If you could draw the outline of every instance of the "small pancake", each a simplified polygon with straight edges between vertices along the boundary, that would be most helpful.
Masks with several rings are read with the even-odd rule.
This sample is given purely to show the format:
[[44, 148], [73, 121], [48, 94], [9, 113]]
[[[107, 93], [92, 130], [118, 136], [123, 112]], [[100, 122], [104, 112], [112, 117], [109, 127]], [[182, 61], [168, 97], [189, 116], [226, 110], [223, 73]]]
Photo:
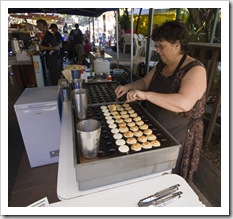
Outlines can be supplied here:
[[130, 126], [130, 130], [134, 132], [137, 131], [138, 131], [139, 127], [138, 129], [138, 126], [132, 126], [131, 128]]
[[132, 109], [131, 109], [129, 110], [128, 111], [129, 114], [135, 113], [136, 112]]
[[155, 140], [157, 137], [153, 134], [148, 135], [146, 136], [149, 141]]
[[132, 107], [128, 106], [130, 107], [125, 107], [126, 112], [127, 111], [132, 110]]
[[151, 129], [147, 129], [142, 132], [146, 135], [148, 135], [152, 134], [152, 130]]
[[118, 150], [122, 153], [127, 153], [129, 151], [129, 147], [125, 145], [120, 145], [122, 146], [118, 147]]
[[125, 108], [130, 106], [130, 104], [126, 103], [125, 103], [121, 105]]
[[123, 119], [116, 119], [115, 121], [116, 123], [120, 123], [124, 122]]
[[137, 143], [136, 143], [132, 145], [131, 148], [132, 150], [136, 151], [140, 151], [141, 149], [141, 144]]
[[133, 122], [129, 122], [126, 124], [130, 127], [136, 126], [135, 125], [135, 123]]
[[126, 143], [124, 139], [117, 139], [115, 143], [116, 143], [117, 146], [125, 145], [125, 143]]
[[113, 138], [117, 140], [118, 139], [122, 139], [123, 135], [119, 133], [117, 133], [113, 135]]
[[116, 111], [116, 105], [108, 105], [108, 109], [111, 111]]
[[121, 122], [123, 123], [119, 123], [118, 126], [119, 127], [120, 127], [124, 126], [125, 128], [126, 124], [125, 122]]
[[149, 126], [146, 124], [144, 124], [138, 127], [142, 130], [144, 130], [148, 129]]
[[119, 129], [115, 128], [113, 128], [112, 130], [111, 128], [111, 132], [114, 134], [119, 132]]
[[132, 113], [131, 112], [130, 117], [134, 118], [138, 116], [138, 114], [136, 113]]
[[135, 122], [142, 120], [141, 119], [141, 118], [142, 117], [138, 116], [133, 119]]
[[109, 110], [107, 109], [102, 109], [103, 114], [104, 113], [109, 112]]
[[123, 134], [125, 138], [128, 138], [133, 137], [133, 133], [130, 131], [125, 131], [127, 132], [123, 132], [125, 133]]
[[118, 114], [112, 116], [114, 117], [112, 118], [117, 119], [121, 119], [121, 116]]
[[119, 113], [122, 115], [128, 114], [127, 113], [127, 111], [124, 110]]
[[108, 112], [104, 112], [103, 115], [105, 116], [109, 116], [112, 115]]
[[107, 109], [107, 106], [102, 106], [99, 108], [103, 109]]
[[120, 114], [116, 111], [111, 111], [111, 114], [114, 115], [118, 115]]
[[135, 123], [139, 126], [140, 126], [144, 124], [144, 121], [142, 120], [140, 120]]
[[127, 144], [133, 144], [137, 143], [137, 142], [136, 138], [131, 137], [127, 139]]
[[111, 129], [116, 128], [118, 126], [114, 123], [111, 124], [110, 123], [108, 127]]
[[107, 122], [109, 124], [113, 124], [115, 121], [112, 119], [108, 119]]
[[125, 119], [130, 117], [129, 116], [128, 114], [127, 114], [123, 114], [125, 115], [121, 115], [121, 118]]
[[134, 136], [139, 137], [143, 135], [143, 132], [140, 130], [138, 130], [134, 132]]
[[124, 111], [124, 108], [121, 106], [119, 106], [115, 109], [118, 111]]
[[136, 139], [140, 142], [146, 142], [147, 141], [147, 137], [145, 136], [141, 136]]
[[125, 123], [126, 121], [127, 123], [132, 122], [132, 118], [128, 118], [124, 119]]
[[144, 149], [148, 149], [152, 148], [152, 144], [151, 143], [147, 141], [147, 142], [142, 143], [142, 148]]
[[123, 126], [119, 127], [120, 132], [124, 133], [125, 132], [129, 131], [129, 128], [126, 126]]
[[110, 116], [105, 116], [105, 119], [108, 120], [112, 119], [114, 117]]
[[151, 143], [153, 147], [157, 147], [161, 146], [161, 144], [158, 140], [155, 140], [151, 141]]

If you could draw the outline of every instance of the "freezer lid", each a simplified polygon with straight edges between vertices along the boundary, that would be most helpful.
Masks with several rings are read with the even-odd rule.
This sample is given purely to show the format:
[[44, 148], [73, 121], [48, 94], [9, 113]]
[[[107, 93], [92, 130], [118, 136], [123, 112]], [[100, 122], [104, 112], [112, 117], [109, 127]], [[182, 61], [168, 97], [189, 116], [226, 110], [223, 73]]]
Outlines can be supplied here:
[[15, 110], [24, 109], [29, 108], [42, 107], [57, 105], [58, 100], [59, 90], [58, 86], [47, 86], [43, 87], [38, 87], [30, 88], [26, 88], [16, 102], [14, 106]]

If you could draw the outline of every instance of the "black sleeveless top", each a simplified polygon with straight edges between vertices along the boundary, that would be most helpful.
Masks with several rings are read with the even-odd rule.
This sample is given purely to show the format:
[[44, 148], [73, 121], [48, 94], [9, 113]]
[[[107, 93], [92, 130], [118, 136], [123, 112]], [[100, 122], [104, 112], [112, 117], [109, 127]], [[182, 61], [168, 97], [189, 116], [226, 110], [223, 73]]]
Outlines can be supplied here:
[[[173, 172], [180, 174], [184, 178], [188, 181], [192, 181], [193, 174], [196, 170], [198, 166], [199, 160], [203, 137], [203, 133], [204, 127], [202, 120], [202, 116], [205, 111], [206, 95], [204, 93], [200, 100], [197, 101], [194, 106], [190, 111], [181, 113], [177, 113], [167, 110], [156, 105], [146, 100], [146, 108], [149, 113], [171, 134], [177, 139], [182, 146], [178, 157], [176, 166]], [[161, 60], [156, 66], [156, 70], [153, 76], [150, 84], [148, 90], [149, 91], [167, 94], [172, 93], [178, 93], [180, 88], [182, 79], [185, 75], [192, 67], [197, 66], [205, 67], [200, 61], [194, 60], [183, 67], [174, 72], [170, 77], [165, 77], [161, 74], [162, 70], [165, 65]]]
[[[160, 123], [165, 127], [165, 129], [177, 139], [181, 145], [183, 144], [185, 139], [190, 119], [183, 116], [174, 112], [167, 110], [156, 105], [148, 101], [146, 101], [146, 108], [149, 113]], [[176, 76], [181, 71], [185, 71], [186, 67], [188, 66], [184, 66], [184, 67], [180, 69], [172, 75], [168, 77], [166, 77], [161, 74], [162, 70], [165, 65], [164, 63], [160, 62], [159, 62], [156, 68], [154, 75], [150, 84], [148, 90], [149, 91], [167, 94], [172, 93], [177, 93], [178, 89], [175, 90], [175, 92], [172, 92], [172, 86]]]

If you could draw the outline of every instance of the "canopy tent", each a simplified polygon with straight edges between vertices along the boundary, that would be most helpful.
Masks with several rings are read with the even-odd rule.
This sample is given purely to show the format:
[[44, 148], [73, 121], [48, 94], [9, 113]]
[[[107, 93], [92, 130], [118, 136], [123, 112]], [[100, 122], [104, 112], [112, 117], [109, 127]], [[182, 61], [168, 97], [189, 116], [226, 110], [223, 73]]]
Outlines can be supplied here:
[[83, 16], [94, 17], [98, 17], [103, 13], [107, 11], [114, 11], [119, 9], [117, 8], [8, 8], [8, 12], [9, 14], [14, 13], [43, 13], [62, 14], [66, 14]]

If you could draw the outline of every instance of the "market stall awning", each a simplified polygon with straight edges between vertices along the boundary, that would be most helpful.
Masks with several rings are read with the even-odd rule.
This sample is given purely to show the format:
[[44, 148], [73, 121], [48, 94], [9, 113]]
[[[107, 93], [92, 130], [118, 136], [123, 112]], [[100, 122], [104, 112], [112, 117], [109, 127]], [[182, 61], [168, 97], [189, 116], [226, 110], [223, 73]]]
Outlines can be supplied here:
[[117, 8], [8, 8], [8, 12], [9, 14], [16, 13], [44, 13], [61, 14], [65, 14], [76, 15], [92, 17], [98, 17], [103, 13], [107, 11], [114, 11], [119, 9]]

